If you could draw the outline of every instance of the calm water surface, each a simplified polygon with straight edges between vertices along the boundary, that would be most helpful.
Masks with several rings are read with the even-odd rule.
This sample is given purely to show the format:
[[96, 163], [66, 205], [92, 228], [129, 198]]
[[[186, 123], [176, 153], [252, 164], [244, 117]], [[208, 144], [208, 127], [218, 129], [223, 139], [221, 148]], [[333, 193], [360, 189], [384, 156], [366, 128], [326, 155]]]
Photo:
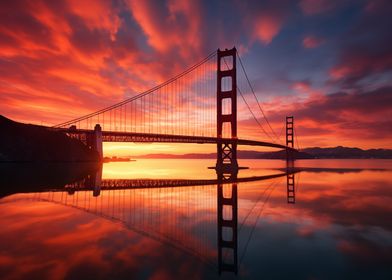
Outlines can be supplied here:
[[[139, 160], [135, 162], [106, 163], [101, 171], [93, 172], [83, 179], [84, 174], [73, 175], [69, 172], [57, 182], [59, 167], [42, 172], [37, 176], [3, 172], [8, 178], [0, 182], [3, 193], [0, 202], [0, 279], [236, 279], [392, 279], [392, 160], [303, 160], [295, 163], [302, 171], [294, 174], [294, 180], [284, 175], [285, 162], [274, 160], [242, 160], [239, 165], [251, 167], [240, 171], [239, 178], [251, 178], [235, 184], [215, 184], [216, 172], [205, 167], [214, 165], [214, 160]], [[277, 175], [277, 177], [264, 180], [251, 180], [253, 176], [260, 176]], [[294, 191], [287, 185], [294, 183]], [[220, 223], [220, 217], [228, 221]], [[31, 170], [25, 166], [20, 170]], [[178, 186], [185, 183], [190, 186]]]

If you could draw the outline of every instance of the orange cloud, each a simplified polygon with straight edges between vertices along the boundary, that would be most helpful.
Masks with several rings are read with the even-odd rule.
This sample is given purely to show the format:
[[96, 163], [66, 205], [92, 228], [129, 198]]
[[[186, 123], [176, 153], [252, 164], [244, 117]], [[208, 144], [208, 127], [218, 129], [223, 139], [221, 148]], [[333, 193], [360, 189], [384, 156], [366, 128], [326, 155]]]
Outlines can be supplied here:
[[189, 58], [200, 52], [201, 44], [201, 26], [200, 9], [197, 1], [170, 1], [166, 3], [160, 3], [160, 7], [157, 7], [156, 2], [150, 1], [136, 1], [130, 0], [128, 3], [133, 16], [147, 37], [148, 44], [156, 50], [163, 53], [170, 53], [173, 49], [177, 50], [181, 58]]
[[267, 15], [261, 15], [260, 18], [255, 21], [255, 34], [256, 38], [262, 42], [263, 44], [268, 45], [279, 32], [281, 28], [283, 20], [282, 19], [275, 16], [266, 14]]
[[103, 0], [98, 1], [92, 0], [88, 1], [68, 0], [68, 3], [72, 12], [82, 18], [83, 18], [87, 26], [91, 29], [97, 28], [107, 30], [110, 32], [110, 37], [112, 41], [115, 41], [117, 32], [121, 24], [121, 20], [117, 13], [120, 11], [116, 11], [111, 5], [111, 2]]

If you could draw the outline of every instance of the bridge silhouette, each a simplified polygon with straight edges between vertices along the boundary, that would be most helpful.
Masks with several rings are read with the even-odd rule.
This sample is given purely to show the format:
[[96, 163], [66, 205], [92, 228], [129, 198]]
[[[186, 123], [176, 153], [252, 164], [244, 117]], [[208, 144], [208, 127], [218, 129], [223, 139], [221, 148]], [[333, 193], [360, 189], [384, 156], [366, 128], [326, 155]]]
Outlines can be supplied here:
[[[0, 203], [9, 203], [21, 201], [33, 201], [53, 203], [62, 206], [73, 208], [119, 224], [126, 229], [179, 251], [195, 258], [219, 273], [228, 272], [238, 273], [241, 262], [245, 255], [253, 230], [249, 231], [246, 227], [255, 226], [271, 193], [281, 179], [295, 175], [298, 171], [294, 170], [288, 171], [282, 168], [281, 172], [268, 175], [239, 178], [230, 177], [226, 179], [218, 175], [217, 179], [102, 179], [102, 169], [92, 172], [83, 179], [60, 187], [42, 191], [33, 190], [33, 193], [16, 194], [3, 198]], [[239, 202], [237, 185], [245, 183], [257, 184], [257, 197], [251, 209], [240, 219], [238, 215]], [[291, 193], [287, 184], [287, 203], [296, 203], [291, 199], [295, 194], [295, 187]]]
[[[231, 50], [218, 50], [180, 74], [157, 86], [111, 106], [81, 117], [56, 125], [52, 129], [62, 131], [71, 137], [79, 139], [91, 149], [96, 151], [103, 157], [102, 142], [151, 142], [217, 144], [217, 160], [215, 168], [217, 172], [232, 173], [238, 171], [237, 152], [237, 145], [244, 145], [277, 148], [287, 150], [287, 159], [292, 160], [296, 151], [294, 144], [294, 116], [286, 116], [286, 139], [282, 142], [271, 126], [253, 89], [244, 66], [235, 47]], [[244, 102], [244, 109], [248, 110], [262, 132], [264, 137], [269, 137], [267, 141], [240, 138], [237, 123], [237, 96], [238, 92]], [[252, 108], [250, 103], [242, 89], [245, 85], [249, 89], [265, 122], [264, 126]], [[237, 57], [242, 67], [237, 72]], [[242, 74], [243, 79], [236, 78], [238, 73]]]
[[[286, 177], [287, 191], [287, 203], [295, 203], [295, 183], [294, 154], [298, 151], [294, 146], [294, 116], [287, 116], [282, 131], [285, 127], [286, 136], [283, 142], [271, 126], [264, 112], [235, 46], [232, 50], [218, 50], [180, 74], [155, 87], [103, 109], [57, 125], [52, 128], [80, 141], [103, 157], [103, 142], [149, 142], [215, 144], [217, 148], [216, 179], [208, 179], [184, 180], [180, 179], [154, 180], [142, 179], [102, 180], [102, 169], [80, 181], [71, 183], [60, 189], [53, 189], [45, 194], [39, 192], [33, 199], [56, 203], [81, 210], [120, 223], [127, 228], [196, 257], [207, 264], [211, 264], [211, 255], [218, 259], [218, 272], [229, 271], [236, 273], [249, 243], [250, 238], [240, 253], [238, 246], [238, 235], [246, 221], [238, 222], [238, 195], [237, 184], [255, 181], [273, 180], [280, 177]], [[287, 168], [278, 173], [265, 176], [242, 178], [238, 177], [237, 147], [241, 145], [268, 147], [286, 150]], [[197, 195], [191, 195], [180, 205], [175, 204], [184, 189], [186, 193], [202, 193], [205, 201], [200, 204], [207, 209], [215, 209], [210, 219], [216, 226], [217, 253], [211, 253], [211, 240], [207, 236], [211, 225], [207, 225], [202, 240], [191, 239], [192, 234], [179, 227], [179, 221], [169, 213], [186, 208], [190, 216], [197, 210], [188, 211], [193, 206], [197, 208]], [[260, 129], [262, 139], [244, 139], [238, 135], [254, 133], [245, 127], [239, 127], [237, 121], [239, 114], [244, 121], [245, 113], [250, 114]], [[268, 199], [272, 184], [258, 197], [258, 202], [265, 196], [264, 204]], [[257, 105], [258, 113], [253, 110], [248, 94], [253, 94], [253, 102]], [[165, 221], [165, 225], [157, 227], [149, 222], [154, 220]], [[159, 219], [154, 218], [156, 214], [154, 209], [160, 209], [166, 213], [159, 212]], [[244, 103], [239, 107], [237, 100], [238, 93]], [[125, 211], [116, 212], [117, 207], [125, 207]], [[262, 206], [257, 212], [256, 222], [262, 211]], [[237, 70], [237, 60], [241, 67]], [[149, 201], [144, 205], [147, 196]], [[109, 201], [101, 201], [105, 197]], [[120, 199], [130, 199], [125, 202]]]

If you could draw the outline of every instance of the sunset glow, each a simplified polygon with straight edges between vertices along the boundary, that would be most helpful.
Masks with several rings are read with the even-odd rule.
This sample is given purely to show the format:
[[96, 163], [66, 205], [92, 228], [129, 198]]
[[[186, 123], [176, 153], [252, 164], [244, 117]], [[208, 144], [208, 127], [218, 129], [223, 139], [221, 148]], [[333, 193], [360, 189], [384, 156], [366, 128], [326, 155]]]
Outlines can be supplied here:
[[[176, 0], [158, 1], [76, 1], [70, 0], [48, 1], [18, 1], [2, 2], [0, 10], [0, 114], [17, 121], [52, 126], [93, 112], [134, 96], [171, 78], [199, 61], [215, 50], [236, 47], [246, 67], [252, 84], [274, 131], [279, 135], [287, 115], [295, 115], [297, 136], [302, 147], [319, 146], [354, 146], [362, 148], [392, 148], [392, 74], [390, 20], [391, 2], [382, 0], [346, 1], [305, 0], [297, 1], [180, 1]], [[187, 148], [172, 144], [122, 144], [105, 143], [105, 155], [138, 155], [150, 153], [162, 153], [215, 152], [212, 145], [191, 145]], [[238, 125], [241, 138], [268, 141], [267, 137], [253, 119], [242, 100], [238, 97]], [[215, 103], [214, 98], [198, 100], [189, 105], [196, 116], [201, 108], [199, 102]], [[244, 94], [251, 107], [257, 111], [257, 104], [249, 89], [243, 88]], [[266, 126], [261, 114], [257, 118]]]

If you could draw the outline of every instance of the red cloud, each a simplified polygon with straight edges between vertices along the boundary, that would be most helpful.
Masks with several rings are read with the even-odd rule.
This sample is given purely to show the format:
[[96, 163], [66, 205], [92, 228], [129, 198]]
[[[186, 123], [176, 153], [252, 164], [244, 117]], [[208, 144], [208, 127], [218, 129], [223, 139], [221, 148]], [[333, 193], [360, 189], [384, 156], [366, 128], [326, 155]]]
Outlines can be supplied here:
[[[388, 25], [390, 22], [390, 16], [389, 12], [392, 6], [391, 1], [372, 1], [364, 8], [366, 12], [363, 12], [356, 22], [343, 36], [342, 45], [338, 55], [338, 61], [336, 65], [330, 69], [330, 75], [333, 82], [342, 82], [345, 87], [358, 87], [361, 80], [365, 86], [373, 86], [380, 80], [388, 79], [387, 75], [392, 69], [392, 39]], [[370, 78], [372, 81], [370, 85]]]
[[116, 35], [121, 23], [120, 17], [118, 15], [118, 11], [112, 7], [110, 1], [101, 0], [97, 1], [93, 0], [88, 1], [68, 0], [69, 7], [72, 13], [82, 18], [86, 24], [90, 29], [99, 29], [108, 30], [110, 33], [110, 37], [114, 42]]
[[300, 92], [308, 92], [310, 89], [310, 83], [306, 81], [301, 81], [293, 83], [292, 88]]
[[289, 6], [289, 2], [285, 1], [279, 3], [272, 1], [267, 1], [265, 2], [256, 2], [248, 5], [242, 13], [244, 13], [248, 16], [245, 20], [246, 26], [243, 27], [247, 29], [251, 26], [251, 37], [255, 40], [259, 40], [262, 44], [267, 45], [271, 43], [274, 38], [278, 35], [284, 23], [288, 18], [290, 13]]
[[174, 49], [178, 50], [180, 56], [187, 58], [199, 53], [201, 44], [201, 26], [200, 9], [197, 1], [174, 1], [167, 3], [161, 3], [159, 8], [156, 2], [152, 1], [136, 1], [130, 0], [128, 2], [131, 13], [145, 34], [148, 42], [155, 50], [165, 53], [169, 53]]
[[[392, 111], [389, 104], [392, 103], [392, 87], [384, 87], [373, 91], [365, 92], [347, 93], [341, 92], [327, 95], [321, 94], [312, 94], [304, 100], [299, 100], [291, 102], [287, 106], [284, 99], [279, 99], [273, 104], [264, 105], [268, 108], [277, 108], [266, 112], [266, 113], [273, 128], [278, 135], [284, 123], [285, 116], [291, 115], [295, 115], [295, 126], [298, 134], [301, 147], [318, 146], [336, 146], [340, 145], [353, 146], [360, 146], [367, 148], [391, 147], [390, 140], [392, 136], [392, 131], [386, 128], [392, 127]], [[242, 131], [243, 135], [251, 135], [252, 139], [269, 140], [268, 136], [262, 133], [256, 122], [251, 119], [240, 121], [239, 127]], [[296, 90], [311, 91], [310, 85], [305, 82], [299, 82], [292, 85]], [[247, 115], [244, 112], [241, 116]], [[267, 130], [266, 123], [264, 125]]]
[[392, 55], [389, 53], [372, 53], [364, 51], [355, 51], [349, 52], [347, 49], [347, 52], [343, 53], [340, 63], [334, 67], [330, 71], [330, 76], [335, 80], [343, 80], [350, 83], [355, 82], [369, 75], [375, 74], [382, 73], [387, 70], [392, 68]]
[[299, 4], [302, 11], [305, 15], [313, 15], [325, 12], [331, 10], [337, 4], [333, 2], [335, 1], [325, 0], [301, 0]]
[[322, 98], [324, 93], [325, 92], [321, 89], [316, 89], [311, 86], [310, 82], [305, 80], [306, 81], [300, 81], [294, 82], [291, 86], [292, 89], [301, 94], [303, 94], [309, 98]]
[[277, 35], [281, 28], [283, 21], [284, 20], [279, 17], [275, 16], [265, 14], [267, 15], [263, 15], [258, 19], [256, 19], [255, 24], [255, 37], [259, 40], [264, 44], [268, 44], [271, 43], [272, 39]]
[[[164, 47], [160, 49], [168, 51], [161, 54], [158, 46], [157, 52], [140, 51], [138, 45], [142, 34], [136, 25], [124, 24], [117, 6], [108, 1], [92, 1], [88, 3], [70, 0], [50, 2], [33, 2], [14, 1], [6, 4], [1, 8], [5, 15], [0, 18], [0, 72], [2, 79], [0, 99], [3, 114], [21, 121], [34, 122], [41, 120], [46, 124], [54, 124], [77, 117], [107, 106], [150, 88], [179, 73], [199, 59], [199, 52], [204, 52], [200, 45], [200, 21], [192, 13], [198, 9], [197, 2], [178, 3], [170, 2], [167, 7], [166, 24], [162, 25], [148, 5], [143, 3], [137, 6], [137, 10], [145, 4], [146, 15], [144, 27], [149, 24], [154, 27], [151, 32], [153, 42], [161, 41]], [[122, 13], [126, 12], [132, 17], [129, 11], [123, 8]], [[171, 32], [171, 28], [179, 29]], [[158, 39], [156, 34], [162, 34]], [[183, 17], [188, 20], [182, 22]]]
[[307, 48], [315, 48], [321, 45], [324, 41], [322, 38], [320, 38], [313, 36], [306, 36], [303, 40], [302, 42], [304, 47]]

